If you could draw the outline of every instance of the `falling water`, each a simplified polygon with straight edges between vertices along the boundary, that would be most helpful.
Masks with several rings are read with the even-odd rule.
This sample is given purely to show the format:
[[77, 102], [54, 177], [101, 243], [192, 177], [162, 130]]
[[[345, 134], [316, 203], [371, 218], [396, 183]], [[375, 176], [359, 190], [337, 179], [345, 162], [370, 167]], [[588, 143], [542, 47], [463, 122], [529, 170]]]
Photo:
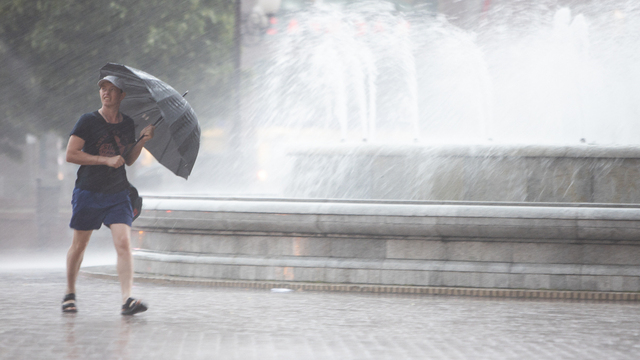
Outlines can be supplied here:
[[342, 141], [371, 141], [408, 143], [418, 138], [425, 143], [477, 143], [576, 144], [582, 142], [602, 144], [638, 144], [636, 115], [640, 110], [633, 99], [640, 83], [640, 71], [635, 64], [640, 56], [638, 7], [627, 2], [611, 2], [572, 9], [516, 4], [495, 7], [473, 26], [462, 28], [451, 24], [444, 16], [421, 12], [402, 13], [394, 10], [392, 5], [382, 2], [365, 2], [346, 6], [320, 5], [284, 18], [283, 23], [296, 24], [269, 41], [268, 47], [273, 50], [264, 73], [256, 78], [255, 85], [262, 89], [255, 99], [260, 115], [253, 119], [257, 127], [271, 127], [340, 129], [335, 139]]
[[[504, 144], [564, 146], [597, 145], [639, 145], [640, 123], [636, 120], [639, 109], [633, 97], [640, 93], [640, 73], [636, 61], [640, 56], [639, 7], [623, 1], [568, 9], [535, 4], [508, 4], [497, 6], [473, 20], [473, 24], [452, 24], [445, 16], [422, 11], [400, 12], [386, 2], [364, 2], [347, 5], [321, 5], [281, 18], [288, 28], [267, 41], [272, 52], [265, 64], [266, 71], [256, 74], [254, 85], [260, 90], [254, 98], [256, 129], [283, 129], [277, 143], [267, 145], [273, 148], [295, 147], [292, 163], [284, 158], [267, 171], [290, 185], [288, 195], [307, 197], [325, 196], [359, 198], [371, 180], [368, 176], [379, 176], [397, 184], [401, 178], [424, 183], [430, 175], [421, 173], [414, 163], [399, 164], [422, 150], [401, 149], [406, 145], [429, 147], [457, 144], [465, 146], [480, 145], [496, 148], [481, 153], [501, 153]], [[419, 189], [410, 194], [397, 191], [392, 184], [382, 184], [384, 198], [421, 198]], [[511, 199], [516, 201], [540, 198], [517, 189]], [[493, 168], [481, 169], [489, 179], [502, 173], [497, 162]], [[508, 168], [530, 172], [519, 162]], [[324, 192], [313, 187], [319, 184], [332, 184]], [[318, 145], [325, 147], [317, 155], [312, 155]], [[363, 141], [377, 146], [362, 149]], [[389, 155], [405, 152], [406, 157]], [[479, 159], [479, 164], [495, 163]], [[440, 167], [427, 166], [430, 172]], [[423, 163], [431, 158], [418, 157]], [[281, 149], [280, 154], [292, 153]]]
[[315, 8], [305, 12], [295, 14], [295, 19], [289, 19], [288, 33], [268, 45], [275, 50], [264, 74], [258, 78], [255, 85], [259, 88], [257, 126], [267, 127], [282, 126], [290, 128], [311, 127], [339, 130], [340, 141], [376, 141], [381, 127], [391, 128], [400, 123], [408, 123], [416, 135], [418, 117], [417, 108], [417, 79], [412, 44], [409, 38], [409, 23], [401, 16], [390, 13], [384, 2], [372, 8], [348, 7], [344, 9], [335, 6]]
[[[461, 22], [452, 22], [444, 15], [418, 9], [404, 12], [383, 1], [315, 5], [299, 11], [279, 14], [272, 36], [267, 34], [252, 52], [263, 54], [253, 63], [246, 81], [243, 116], [254, 137], [246, 142], [256, 158], [250, 161], [212, 157], [210, 162], [194, 170], [189, 186], [182, 186], [168, 175], [165, 181], [168, 191], [204, 193], [290, 195], [286, 190], [295, 167], [297, 188], [305, 188], [315, 183], [332, 182], [341, 187], [340, 196], [353, 197], [362, 184], [340, 185], [339, 179], [363, 177], [354, 173], [352, 161], [379, 167], [384, 163], [393, 167], [379, 168], [386, 174], [422, 174], [416, 181], [429, 186], [431, 165], [408, 164], [404, 166], [349, 156], [362, 144], [377, 145], [366, 152], [395, 153], [406, 146], [427, 147], [456, 145], [499, 147], [517, 144], [521, 146], [638, 146], [640, 129], [638, 97], [640, 90], [640, 4], [619, 0], [562, 8], [543, 3], [500, 2], [484, 13]], [[292, 151], [319, 146], [340, 146], [342, 153], [330, 155], [341, 164], [331, 164], [328, 157], [314, 158], [319, 164], [304, 164], [288, 155]], [[249, 174], [261, 174], [255, 188], [248, 188], [227, 172], [225, 161], [232, 161], [231, 167], [246, 166]], [[314, 178], [300, 169], [314, 167], [314, 173], [327, 174], [331, 179]], [[321, 196], [321, 192], [311, 189], [300, 194]], [[384, 196], [394, 197], [393, 190]]]

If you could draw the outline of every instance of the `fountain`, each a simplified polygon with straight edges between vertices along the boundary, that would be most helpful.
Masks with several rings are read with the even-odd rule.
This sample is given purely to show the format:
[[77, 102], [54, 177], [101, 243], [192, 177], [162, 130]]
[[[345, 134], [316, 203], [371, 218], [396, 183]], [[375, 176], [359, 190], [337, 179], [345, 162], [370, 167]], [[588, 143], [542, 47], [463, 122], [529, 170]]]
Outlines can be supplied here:
[[[315, 198], [632, 203], [638, 202], [639, 192], [622, 173], [637, 172], [638, 146], [635, 102], [609, 101], [624, 96], [639, 74], [616, 74], [619, 58], [612, 56], [629, 44], [606, 40], [614, 35], [617, 20], [608, 13], [597, 14], [599, 23], [609, 16], [610, 24], [601, 25], [591, 42], [586, 17], [564, 8], [548, 14], [548, 20], [516, 37], [499, 25], [483, 24], [474, 35], [453, 26], [445, 19], [424, 14], [396, 14], [384, 9], [329, 9], [296, 16], [296, 24], [309, 24], [305, 30], [298, 27], [276, 46], [274, 60], [258, 83], [262, 86], [255, 110], [258, 126], [264, 130], [288, 129], [287, 139], [278, 138], [289, 158], [277, 160], [268, 172], [288, 186], [278, 192], [287, 197]], [[329, 134], [333, 128], [334, 137], [317, 139], [319, 134]], [[296, 139], [304, 144], [292, 146]]]
[[441, 15], [419, 12], [399, 13], [387, 2], [319, 6], [279, 18], [278, 35], [269, 40], [272, 56], [255, 68], [254, 97], [247, 111], [253, 116], [259, 149], [274, 157], [259, 156], [260, 171], [269, 175], [268, 198], [172, 196], [147, 197], [146, 210], [135, 225], [140, 232], [136, 262], [137, 272], [222, 279], [490, 288], [558, 289], [604, 291], [640, 291], [639, 207], [640, 143], [635, 96], [640, 78], [637, 22], [640, 11], [633, 3], [615, 2], [571, 10], [532, 5], [504, 5], [483, 14], [471, 31], [456, 27]]

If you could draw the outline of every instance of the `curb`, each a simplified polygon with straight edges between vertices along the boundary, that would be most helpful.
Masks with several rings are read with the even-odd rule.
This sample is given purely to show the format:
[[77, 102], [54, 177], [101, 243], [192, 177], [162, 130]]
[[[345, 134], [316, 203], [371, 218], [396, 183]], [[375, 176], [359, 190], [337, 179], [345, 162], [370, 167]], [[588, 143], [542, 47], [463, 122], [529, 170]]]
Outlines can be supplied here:
[[[564, 290], [556, 290], [498, 289], [451, 287], [409, 286], [403, 285], [349, 284], [338, 284], [274, 281], [227, 280], [194, 278], [174, 276], [163, 276], [135, 273], [133, 278], [139, 282], [167, 285], [176, 285], [262, 289], [288, 289], [298, 291], [345, 292], [383, 294], [435, 295], [468, 297], [554, 300], [618, 301], [636, 302], [640, 301], [640, 292], [578, 291]], [[118, 280], [114, 267], [102, 267], [81, 268], [81, 274], [95, 278]]]

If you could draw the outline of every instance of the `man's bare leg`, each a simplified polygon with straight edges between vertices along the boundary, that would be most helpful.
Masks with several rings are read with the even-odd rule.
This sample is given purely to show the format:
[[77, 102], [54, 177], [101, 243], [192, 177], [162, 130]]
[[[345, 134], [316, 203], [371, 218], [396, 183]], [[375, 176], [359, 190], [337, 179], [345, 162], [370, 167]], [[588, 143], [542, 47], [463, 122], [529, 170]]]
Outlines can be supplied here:
[[75, 304], [75, 286], [77, 278], [86, 248], [90, 239], [93, 230], [86, 231], [74, 230], [72, 242], [67, 254], [67, 286], [62, 308], [63, 312], [68, 313], [73, 313], [77, 312], [77, 308]]
[[75, 293], [75, 286], [80, 267], [83, 260], [83, 256], [91, 236], [93, 230], [84, 231], [78, 230], [74, 230], [72, 244], [69, 249], [67, 255], [67, 285], [66, 294]]
[[117, 270], [119, 279], [121, 284], [121, 288], [123, 303], [131, 296], [131, 292], [133, 280], [133, 261], [130, 240], [130, 232], [131, 228], [125, 224], [113, 224], [110, 226], [117, 256]]

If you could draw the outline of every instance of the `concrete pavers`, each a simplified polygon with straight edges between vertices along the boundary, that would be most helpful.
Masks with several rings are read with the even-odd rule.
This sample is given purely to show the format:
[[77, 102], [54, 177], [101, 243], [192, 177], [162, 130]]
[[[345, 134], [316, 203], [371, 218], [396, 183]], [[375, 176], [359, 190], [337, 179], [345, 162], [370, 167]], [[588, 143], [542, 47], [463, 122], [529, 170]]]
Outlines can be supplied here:
[[131, 317], [119, 316], [119, 284], [116, 280], [81, 276], [78, 282], [78, 315], [63, 315], [59, 310], [64, 290], [65, 278], [63, 269], [27, 270], [3, 269], [0, 274], [0, 359], [379, 359], [635, 359], [640, 351], [640, 303], [568, 302], [545, 300], [535, 301], [438, 296], [312, 292], [277, 293], [267, 290], [192, 286], [136, 282], [134, 294], [145, 299], [151, 305], [148, 312]]

